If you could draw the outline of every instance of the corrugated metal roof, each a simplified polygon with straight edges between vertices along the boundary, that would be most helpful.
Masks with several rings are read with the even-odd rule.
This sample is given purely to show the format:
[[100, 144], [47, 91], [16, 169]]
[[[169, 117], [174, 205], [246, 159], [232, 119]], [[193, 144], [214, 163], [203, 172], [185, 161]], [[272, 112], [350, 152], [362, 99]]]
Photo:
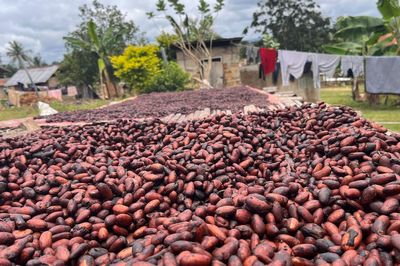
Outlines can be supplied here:
[[[47, 67], [35, 68], [28, 69], [29, 74], [31, 75], [32, 79], [35, 84], [47, 82], [54, 74], [57, 70], [58, 69], [58, 65], [55, 65]], [[29, 84], [31, 83], [24, 69], [21, 70], [19, 70], [6, 82], [5, 86], [7, 87], [12, 86], [16, 86], [19, 82], [25, 84]]]

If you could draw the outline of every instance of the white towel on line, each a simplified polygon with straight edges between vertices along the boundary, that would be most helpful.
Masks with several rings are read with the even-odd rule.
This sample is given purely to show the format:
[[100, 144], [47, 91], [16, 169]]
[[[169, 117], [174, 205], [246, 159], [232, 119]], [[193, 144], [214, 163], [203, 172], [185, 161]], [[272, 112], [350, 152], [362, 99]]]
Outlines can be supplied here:
[[326, 76], [327, 78], [331, 78], [334, 76], [336, 69], [338, 66], [341, 57], [337, 55], [323, 54], [316, 54], [312, 53], [311, 56], [313, 74], [314, 86], [316, 89], [320, 89], [320, 75], [322, 74]]
[[357, 78], [358, 77], [364, 74], [364, 57], [362, 56], [342, 56], [341, 59], [341, 69], [342, 75], [347, 75], [347, 74], [350, 68], [353, 72], [353, 76]]
[[279, 61], [280, 61], [283, 86], [288, 86], [289, 84], [290, 76], [291, 74], [294, 78], [298, 79], [303, 75], [304, 69], [305, 64], [309, 61], [310, 54], [309, 53], [301, 52], [294, 51], [280, 50], [278, 54]]

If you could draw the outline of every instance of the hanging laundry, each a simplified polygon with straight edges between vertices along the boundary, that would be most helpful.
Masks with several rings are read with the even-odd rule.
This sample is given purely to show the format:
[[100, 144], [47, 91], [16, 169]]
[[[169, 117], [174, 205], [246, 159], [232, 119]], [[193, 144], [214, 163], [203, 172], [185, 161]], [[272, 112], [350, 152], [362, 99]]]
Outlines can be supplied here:
[[289, 84], [290, 77], [291, 75], [296, 79], [300, 78], [303, 74], [305, 65], [309, 59], [309, 53], [293, 51], [281, 50], [279, 51], [279, 55], [278, 57], [281, 65], [281, 69], [283, 86], [288, 86]]
[[252, 59], [252, 47], [250, 46], [246, 46], [246, 60], [248, 65], [251, 61]]
[[342, 75], [346, 76], [348, 75], [350, 69], [354, 78], [356, 78], [364, 74], [364, 57], [362, 56], [342, 56], [341, 59], [341, 69]]
[[253, 63], [255, 63], [254, 64], [258, 62], [258, 60], [259, 48], [254, 46], [246, 46], [246, 59], [248, 64]]
[[396, 56], [382, 56], [378, 57], [365, 57], [365, 76], [366, 92], [373, 94], [400, 94], [400, 57]]
[[321, 88], [320, 87], [320, 75], [322, 74], [326, 76], [328, 78], [332, 78], [334, 75], [337, 67], [338, 67], [340, 60], [340, 56], [336, 55], [324, 54], [313, 54], [315, 53], [311, 54], [312, 63], [312, 67], [314, 83], [314, 87], [317, 89]]
[[78, 94], [77, 88], [74, 86], [69, 86], [67, 89], [67, 95], [70, 96], [77, 96]]
[[60, 89], [56, 89], [52, 90], [48, 90], [47, 92], [47, 96], [50, 98], [56, 99], [57, 100], [62, 101], [62, 90]]
[[260, 48], [259, 52], [260, 56], [260, 59], [264, 75], [267, 75], [274, 72], [277, 60], [277, 52], [275, 49], [267, 48]]
[[260, 58], [259, 53], [260, 48], [258, 47], [253, 46], [253, 53], [254, 63], [258, 63], [260, 62]]
[[266, 80], [266, 76], [263, 70], [262, 64], [259, 64], [259, 79], [263, 79], [265, 81]]
[[281, 63], [277, 62], [275, 68], [275, 69], [272, 75], [273, 85], [277, 86], [276, 85], [278, 84], [278, 80], [280, 72], [280, 64]]

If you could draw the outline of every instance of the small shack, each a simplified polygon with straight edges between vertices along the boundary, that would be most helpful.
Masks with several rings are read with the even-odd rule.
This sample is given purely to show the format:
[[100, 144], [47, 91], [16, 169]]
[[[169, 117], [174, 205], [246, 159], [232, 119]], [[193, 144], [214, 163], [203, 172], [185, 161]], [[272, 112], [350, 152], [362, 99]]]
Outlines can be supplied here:
[[[229, 87], [236, 86], [241, 84], [240, 77], [240, 71], [239, 67], [240, 59], [239, 51], [240, 49], [238, 45], [241, 41], [243, 37], [238, 37], [234, 38], [226, 38], [216, 39], [212, 41], [212, 70], [210, 80], [210, 84], [214, 87]], [[176, 48], [177, 63], [185, 70], [195, 76], [196, 76], [196, 65], [193, 60], [184, 54], [180, 49]], [[210, 41], [206, 42], [207, 47], [210, 47]]]
[[[28, 72], [33, 82], [39, 90], [39, 98], [50, 98], [62, 101], [62, 91], [58, 88], [58, 84], [57, 80], [55, 76], [58, 69], [58, 65], [46, 66], [48, 67], [32, 68], [28, 69]], [[31, 86], [31, 82], [25, 70], [21, 69], [16, 72], [5, 84], [5, 86], [8, 96], [9, 103], [15, 106], [20, 106], [24, 103], [20, 101], [23, 98], [35, 98], [35, 93], [33, 87]]]

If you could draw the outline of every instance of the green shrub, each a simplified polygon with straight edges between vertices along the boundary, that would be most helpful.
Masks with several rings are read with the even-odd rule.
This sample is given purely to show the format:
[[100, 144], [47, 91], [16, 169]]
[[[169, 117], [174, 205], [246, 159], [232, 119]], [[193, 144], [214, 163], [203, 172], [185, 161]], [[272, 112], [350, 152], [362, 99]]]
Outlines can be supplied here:
[[173, 62], [169, 62], [166, 66], [165, 64], [162, 69], [157, 73], [154, 76], [150, 81], [148, 85], [143, 92], [149, 93], [152, 92], [180, 91], [185, 90], [190, 80], [190, 74], [184, 71], [177, 63]]

